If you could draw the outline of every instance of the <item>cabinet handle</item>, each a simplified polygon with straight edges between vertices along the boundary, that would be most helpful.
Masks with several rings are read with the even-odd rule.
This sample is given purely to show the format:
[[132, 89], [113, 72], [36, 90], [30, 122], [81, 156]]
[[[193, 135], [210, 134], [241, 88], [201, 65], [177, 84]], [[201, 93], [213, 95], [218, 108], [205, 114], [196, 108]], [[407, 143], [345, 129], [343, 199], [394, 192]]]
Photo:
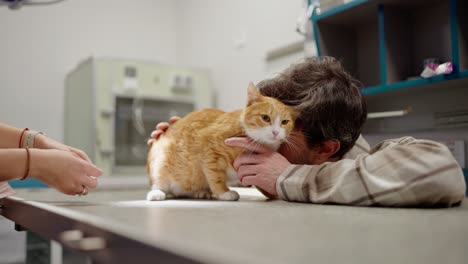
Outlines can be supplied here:
[[107, 244], [105, 239], [100, 237], [87, 237], [78, 241], [77, 248], [80, 250], [86, 251], [97, 250], [105, 249]]
[[83, 232], [79, 230], [69, 230], [61, 233], [59, 237], [63, 244], [67, 245], [69, 247], [79, 250], [84, 251], [88, 251], [106, 249], [107, 243], [105, 239], [101, 237], [84, 237]]
[[81, 240], [83, 237], [83, 232], [79, 230], [69, 230], [61, 233], [60, 236], [61, 241], [66, 242], [73, 242]]
[[102, 156], [112, 156], [114, 153], [114, 149], [107, 148], [103, 149], [105, 148], [101, 149], [101, 151], [100, 151]]
[[115, 115], [115, 110], [113, 109], [102, 109], [101, 112], [101, 116], [104, 118], [109, 118], [113, 117], [114, 113]]
[[381, 118], [396, 117], [400, 116], [404, 116], [411, 112], [412, 111], [412, 107], [410, 106], [405, 109], [402, 110], [392, 111], [378, 112], [368, 113], [367, 117], [368, 119]]

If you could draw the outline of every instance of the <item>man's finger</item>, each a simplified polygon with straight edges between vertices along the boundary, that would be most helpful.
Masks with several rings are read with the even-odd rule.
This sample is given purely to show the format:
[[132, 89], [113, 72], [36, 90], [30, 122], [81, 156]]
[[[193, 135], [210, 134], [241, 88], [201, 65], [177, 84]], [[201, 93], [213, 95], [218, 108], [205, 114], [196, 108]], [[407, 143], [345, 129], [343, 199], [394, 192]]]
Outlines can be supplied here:
[[244, 177], [241, 181], [242, 184], [246, 186], [251, 185], [256, 186], [258, 183], [258, 177], [254, 176], [248, 176]]
[[172, 125], [173, 124], [179, 120], [181, 119], [181, 117], [175, 116], [171, 117], [170, 117], [169, 121]]
[[263, 161], [263, 159], [258, 154], [250, 153], [242, 153], [241, 155], [240, 153], [234, 161], [233, 166], [236, 171], [238, 170], [240, 166], [246, 165], [250, 165], [257, 164]]
[[156, 126], [156, 129], [159, 130], [163, 131], [168, 130], [166, 129], [170, 126], [169, 123], [165, 122], [160, 122], [162, 123], [158, 123]]
[[150, 148], [151, 147], [153, 143], [154, 140], [152, 139], [148, 139], [147, 144]]
[[249, 138], [243, 137], [232, 137], [234, 138], [229, 138], [225, 140], [225, 144], [229, 146], [238, 147], [244, 148], [257, 153], [264, 153], [271, 152], [271, 149]]
[[253, 176], [257, 174], [258, 172], [258, 166], [254, 165], [244, 165], [239, 168], [238, 173], [239, 180], [242, 182], [242, 180], [244, 177]]
[[151, 133], [151, 138], [154, 139], [158, 139], [160, 136], [161, 135], [164, 133], [162, 130], [156, 130]]

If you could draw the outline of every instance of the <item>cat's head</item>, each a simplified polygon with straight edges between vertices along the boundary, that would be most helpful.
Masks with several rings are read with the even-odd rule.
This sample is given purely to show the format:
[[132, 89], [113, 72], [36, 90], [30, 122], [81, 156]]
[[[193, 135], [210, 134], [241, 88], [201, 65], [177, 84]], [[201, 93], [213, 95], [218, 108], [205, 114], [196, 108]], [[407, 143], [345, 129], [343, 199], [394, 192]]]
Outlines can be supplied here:
[[296, 116], [296, 114], [292, 107], [286, 105], [274, 98], [263, 96], [260, 93], [253, 83], [250, 83], [248, 89], [247, 104], [241, 116], [241, 123], [247, 135], [248, 136], [258, 142], [270, 146], [275, 151], [291, 132], [293, 130]]

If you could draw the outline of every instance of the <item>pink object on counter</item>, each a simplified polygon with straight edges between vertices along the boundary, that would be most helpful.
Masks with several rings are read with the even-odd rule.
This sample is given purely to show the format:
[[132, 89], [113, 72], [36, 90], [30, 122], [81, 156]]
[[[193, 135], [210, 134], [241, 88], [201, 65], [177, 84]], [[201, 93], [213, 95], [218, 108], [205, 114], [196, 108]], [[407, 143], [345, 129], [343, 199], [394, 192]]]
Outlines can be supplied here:
[[420, 75], [421, 77], [425, 78], [429, 78], [438, 75], [444, 74], [448, 74], [452, 73], [453, 69], [453, 65], [450, 61], [442, 64], [431, 63], [428, 63], [423, 71]]

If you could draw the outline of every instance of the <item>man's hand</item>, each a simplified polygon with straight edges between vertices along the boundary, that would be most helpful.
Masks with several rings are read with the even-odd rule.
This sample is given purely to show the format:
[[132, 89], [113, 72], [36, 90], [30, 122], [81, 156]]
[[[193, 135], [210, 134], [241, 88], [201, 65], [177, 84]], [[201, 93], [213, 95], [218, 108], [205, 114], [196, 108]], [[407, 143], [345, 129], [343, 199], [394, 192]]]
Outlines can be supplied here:
[[237, 138], [230, 138], [225, 140], [225, 144], [229, 146], [240, 147], [250, 151], [242, 153], [236, 158], [233, 165], [238, 174], [238, 176], [242, 184], [247, 185], [254, 185], [268, 197], [277, 197], [276, 185], [277, 179], [284, 170], [290, 165], [289, 161], [280, 154], [267, 147], [255, 142], [249, 138], [235, 137]]
[[152, 145], [154, 141], [158, 139], [161, 135], [165, 133], [165, 131], [169, 128], [170, 124], [173, 124], [182, 118], [175, 116], [172, 117], [170, 117], [169, 122], [162, 122], [157, 124], [156, 126], [156, 130], [152, 131], [151, 136], [151, 138], [147, 141], [147, 145], [150, 146]]

